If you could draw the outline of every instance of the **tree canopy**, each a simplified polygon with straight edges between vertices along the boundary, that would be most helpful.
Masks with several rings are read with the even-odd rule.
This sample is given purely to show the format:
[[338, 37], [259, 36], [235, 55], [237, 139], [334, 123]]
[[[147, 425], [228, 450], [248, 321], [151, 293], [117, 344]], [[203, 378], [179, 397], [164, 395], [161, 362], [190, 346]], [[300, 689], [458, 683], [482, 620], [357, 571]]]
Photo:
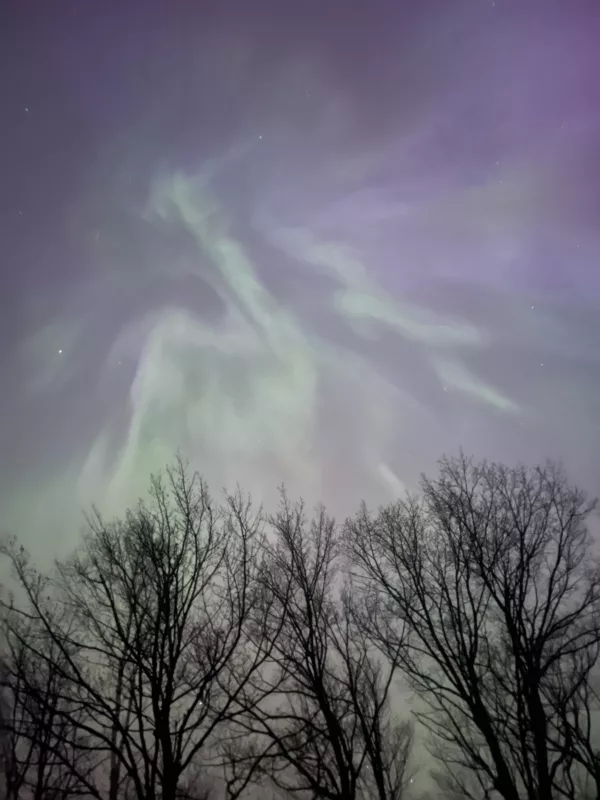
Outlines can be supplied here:
[[[339, 525], [320, 507], [312, 513], [282, 492], [279, 509], [269, 514], [238, 491], [215, 502], [204, 480], [179, 458], [163, 475], [151, 479], [148, 496], [120, 519], [107, 522], [96, 509], [86, 517], [86, 532], [73, 552], [42, 574], [16, 539], [5, 540], [0, 551], [11, 564], [19, 593], [1, 595], [0, 756], [6, 800], [88, 797], [103, 800], [203, 800], [213, 791], [233, 799], [253, 793], [337, 800], [404, 800], [414, 791], [413, 778], [425, 769], [414, 757], [413, 741], [424, 742], [430, 751], [429, 771], [441, 796], [541, 800], [600, 797], [600, 759], [595, 721], [599, 706], [596, 681], [600, 639], [600, 561], [587, 523], [596, 505], [554, 463], [532, 468], [477, 462], [462, 456], [442, 459], [436, 477], [422, 479], [420, 490], [371, 513], [365, 506]], [[398, 685], [410, 687], [417, 701], [409, 708]]]

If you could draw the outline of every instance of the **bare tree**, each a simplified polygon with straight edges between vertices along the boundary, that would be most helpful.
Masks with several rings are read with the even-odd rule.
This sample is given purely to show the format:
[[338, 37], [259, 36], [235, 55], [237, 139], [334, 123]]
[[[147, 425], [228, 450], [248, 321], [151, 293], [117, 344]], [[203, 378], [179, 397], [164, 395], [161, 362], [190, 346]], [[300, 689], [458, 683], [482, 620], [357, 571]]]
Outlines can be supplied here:
[[584, 649], [574, 648], [565, 658], [555, 662], [549, 672], [545, 689], [546, 697], [552, 710], [549, 722], [549, 735], [559, 749], [564, 741], [569, 762], [566, 777], [568, 784], [568, 795], [572, 797], [600, 797], [600, 746], [598, 726], [600, 719], [600, 699], [595, 671], [598, 658], [598, 645]]
[[15, 734], [15, 722], [13, 718], [15, 714], [15, 706], [11, 696], [12, 692], [7, 685], [8, 681], [8, 671], [5, 656], [0, 664], [0, 797], [12, 800], [17, 796], [23, 781], [21, 776], [23, 772], [18, 754], [18, 738]]
[[302, 504], [291, 506], [284, 494], [279, 514], [272, 518], [273, 540], [266, 548], [261, 575], [266, 614], [261, 614], [255, 636], [270, 643], [271, 660], [262, 674], [261, 690], [266, 700], [260, 705], [252, 704], [240, 729], [240, 738], [252, 735], [250, 751], [238, 741], [229, 754], [234, 775], [229, 788], [235, 788], [236, 774], [245, 775], [243, 767], [269, 779], [284, 793], [339, 800], [361, 798], [400, 799], [407, 781], [412, 729], [409, 723], [393, 721], [388, 705], [394, 667], [380, 658], [355, 622], [349, 587], [343, 588], [339, 560], [340, 550], [335, 524], [322, 510], [311, 522], [306, 519]]
[[[257, 554], [262, 542], [262, 518], [240, 494], [228, 497], [223, 507], [215, 508], [204, 482], [179, 459], [165, 479], [152, 479], [149, 502], [142, 502], [122, 520], [106, 525], [98, 512], [88, 519], [89, 530], [81, 546], [69, 560], [59, 562], [50, 578], [41, 578], [30, 565], [27, 555], [13, 543], [3, 548], [27, 597], [27, 605], [12, 608], [10, 617], [32, 618], [44, 631], [58, 657], [28, 638], [20, 640], [32, 657], [53, 667], [67, 684], [71, 707], [82, 711], [77, 719], [69, 708], [58, 710], [65, 722], [75, 724], [97, 756], [109, 765], [109, 800], [124, 792], [141, 800], [176, 800], [199, 764], [209, 765], [229, 722], [236, 712], [237, 698], [265, 658], [259, 643], [246, 639], [244, 625], [257, 604]], [[245, 704], [251, 694], [245, 690]]]
[[[8, 800], [17, 800], [24, 790], [32, 800], [62, 800], [87, 794], [94, 765], [83, 741], [64, 713], [70, 703], [65, 695], [65, 682], [58, 667], [60, 656], [47, 636], [31, 624], [19, 625], [17, 620], [3, 619], [2, 631], [5, 652], [0, 680], [4, 703], [4, 728], [3, 755], [5, 779], [5, 793]], [[35, 640], [48, 648], [48, 658], [43, 660], [34, 657], [24, 642]], [[77, 716], [78, 711], [70, 708], [68, 713]], [[17, 625], [20, 634], [16, 637], [13, 632]], [[57, 663], [53, 660], [51, 650], [58, 659]]]
[[[573, 797], [571, 770], [574, 756], [573, 739], [555, 717], [557, 679], [563, 696], [569, 698], [571, 717], [581, 706], [581, 690], [588, 685], [589, 669], [597, 659], [599, 636], [600, 573], [585, 522], [594, 506], [581, 491], [570, 486], [559, 468], [551, 464], [532, 470], [475, 462], [462, 457], [442, 460], [436, 480], [422, 479], [422, 497], [409, 497], [370, 516], [365, 509], [346, 525], [347, 539], [370, 614], [364, 618], [367, 633], [389, 657], [395, 657], [427, 708], [417, 716], [432, 733], [438, 751], [453, 770], [471, 770], [479, 780], [482, 797], [494, 792], [509, 800], [524, 796], [537, 800], [549, 800], [557, 792]], [[586, 665], [584, 670], [574, 667], [574, 660]]]

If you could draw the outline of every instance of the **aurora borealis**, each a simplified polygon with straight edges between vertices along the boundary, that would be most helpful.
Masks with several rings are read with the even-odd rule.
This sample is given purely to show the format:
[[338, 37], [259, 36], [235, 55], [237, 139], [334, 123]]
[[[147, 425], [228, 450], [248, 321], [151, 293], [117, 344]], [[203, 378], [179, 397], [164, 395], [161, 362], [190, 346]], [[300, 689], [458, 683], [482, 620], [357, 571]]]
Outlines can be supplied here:
[[149, 472], [166, 464], [179, 447], [215, 488], [236, 483], [269, 501], [279, 484], [346, 514], [363, 498], [373, 503], [388, 499], [445, 451], [464, 450], [510, 461], [562, 457], [574, 478], [596, 492], [600, 458], [600, 12], [592, 2], [340, 2], [104, 3], [88, 2], [6, 4], [0, 42], [2, 106], [2, 347], [1, 490], [6, 527], [59, 548], [90, 501], [115, 510], [144, 490]]

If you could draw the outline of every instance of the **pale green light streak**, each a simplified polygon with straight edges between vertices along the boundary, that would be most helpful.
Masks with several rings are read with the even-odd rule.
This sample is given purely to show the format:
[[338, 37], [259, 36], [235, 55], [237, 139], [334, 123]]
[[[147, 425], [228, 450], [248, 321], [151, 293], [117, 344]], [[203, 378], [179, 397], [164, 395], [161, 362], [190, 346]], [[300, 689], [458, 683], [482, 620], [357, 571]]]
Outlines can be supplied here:
[[506, 413], [515, 413], [520, 409], [514, 402], [494, 388], [474, 377], [460, 362], [434, 358], [433, 362], [434, 368], [443, 383], [450, 387], [473, 397], [480, 402]]
[[336, 293], [334, 304], [339, 313], [347, 317], [359, 334], [372, 336], [371, 328], [363, 323], [373, 322], [397, 331], [404, 337], [428, 346], [447, 348], [462, 346], [478, 347], [485, 343], [482, 333], [471, 325], [442, 318], [421, 308], [402, 303], [392, 297], [371, 280], [365, 267], [347, 246], [337, 243], [324, 243], [317, 241], [310, 231], [299, 229], [291, 229], [277, 234], [277, 243], [292, 256], [314, 266], [339, 279], [342, 286]]
[[[229, 221], [204, 179], [192, 180], [179, 173], [156, 182], [146, 216], [183, 223], [198, 244], [198, 288], [208, 282], [223, 300], [226, 311], [220, 323], [212, 327], [191, 313], [175, 308], [165, 309], [146, 322], [142, 353], [130, 396], [132, 419], [109, 488], [110, 506], [119, 505], [119, 490], [143, 492], [148, 471], [159, 469], [172, 458], [174, 449], [200, 454], [225, 484], [237, 480], [260, 497], [266, 482], [294, 479], [309, 495], [319, 496], [321, 480], [319, 446], [315, 439], [321, 375], [337, 375], [359, 410], [355, 435], [357, 460], [369, 466], [372, 475], [389, 487], [399, 486], [384, 457], [391, 429], [403, 423], [398, 417], [400, 393], [378, 378], [374, 368], [352, 352], [335, 348], [303, 330], [300, 320], [278, 302], [261, 282], [244, 248], [229, 234]], [[483, 345], [481, 332], [415, 307], [398, 303], [370, 280], [366, 268], [349, 250], [335, 243], [320, 243], [305, 230], [282, 234], [286, 247], [295, 256], [339, 279], [340, 287], [334, 299], [334, 308], [362, 332], [374, 335], [380, 327], [388, 327], [423, 347], [423, 353], [444, 382], [496, 408], [510, 409], [512, 403], [468, 374], [460, 364], [435, 357], [436, 351]], [[84, 476], [98, 473], [107, 446], [100, 437], [92, 450]], [[269, 464], [273, 474], [257, 468], [257, 463]]]

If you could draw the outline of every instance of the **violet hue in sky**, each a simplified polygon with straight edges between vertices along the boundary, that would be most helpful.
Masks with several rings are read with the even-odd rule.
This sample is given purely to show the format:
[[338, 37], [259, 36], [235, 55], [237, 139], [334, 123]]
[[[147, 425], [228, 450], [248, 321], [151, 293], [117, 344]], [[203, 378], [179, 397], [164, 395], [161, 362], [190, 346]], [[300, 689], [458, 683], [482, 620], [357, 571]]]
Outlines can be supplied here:
[[113, 511], [143, 490], [149, 476], [180, 448], [217, 488], [237, 482], [268, 501], [279, 482], [344, 514], [364, 498], [374, 504], [395, 496], [444, 451], [464, 450], [508, 461], [563, 457], [572, 476], [596, 492], [600, 466], [600, 8], [592, 2], [300, 2], [4, 2], [0, 30], [1, 143], [2, 339], [1, 493], [6, 525], [53, 550], [68, 541], [82, 506], [94, 501]]

